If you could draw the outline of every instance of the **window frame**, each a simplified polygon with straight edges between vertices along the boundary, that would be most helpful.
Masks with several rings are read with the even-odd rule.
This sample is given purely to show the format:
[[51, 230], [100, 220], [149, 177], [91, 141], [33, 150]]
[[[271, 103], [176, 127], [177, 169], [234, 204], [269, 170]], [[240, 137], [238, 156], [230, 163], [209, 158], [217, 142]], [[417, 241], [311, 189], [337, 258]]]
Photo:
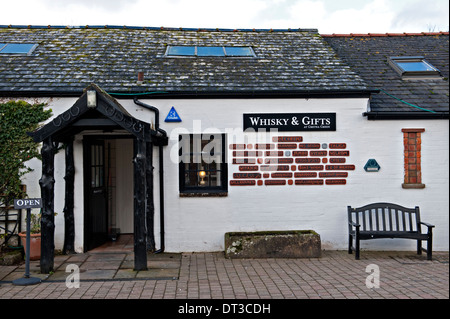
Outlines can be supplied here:
[[[34, 43], [2, 43], [4, 42], [0, 43], [0, 55], [5, 55], [9, 56], [13, 55], [20, 56], [30, 56], [34, 51], [37, 48], [38, 44]], [[27, 52], [6, 52], [4, 51], [6, 48], [7, 50], [10, 45], [20, 45], [18, 46], [25, 45], [30, 46]]]
[[[214, 196], [214, 195], [221, 196], [226, 195], [228, 191], [228, 173], [226, 140], [227, 138], [225, 133], [221, 133], [201, 134], [189, 133], [191, 134], [180, 134], [179, 137], [179, 144], [184, 136], [189, 136], [190, 142], [192, 141], [195, 135], [199, 136], [212, 135], [220, 135], [222, 144], [221, 149], [220, 178], [221, 186], [186, 186], [186, 182], [185, 175], [186, 171], [185, 166], [186, 163], [183, 162], [183, 155], [186, 155], [188, 153], [182, 153], [182, 148], [180, 144], [179, 145], [179, 191], [181, 196], [197, 195], [201, 193], [201, 196], [208, 195], [208, 194]], [[191, 161], [194, 154], [194, 149], [189, 149], [189, 155]]]
[[[165, 52], [164, 57], [171, 58], [216, 58], [220, 57], [225, 58], [256, 58], [256, 54], [251, 46], [208, 46], [186, 45], [168, 45]], [[202, 49], [215, 48], [221, 48], [224, 53], [219, 55], [215, 54], [207, 55], [209, 54], [199, 54], [199, 47], [201, 52]], [[240, 54], [236, 54], [227, 53], [227, 48], [244, 48], [248, 49], [249, 53], [244, 55]], [[193, 54], [173, 54], [172, 50], [176, 51], [178, 47], [179, 48], [193, 48]]]
[[[429, 62], [422, 56], [398, 56], [396, 57], [390, 57], [388, 60], [390, 66], [400, 75], [404, 78], [428, 78], [426, 77], [441, 78], [441, 72], [434, 66]], [[424, 64], [432, 70], [407, 70], [398, 63], [410, 63], [415, 63], [419, 62]]]

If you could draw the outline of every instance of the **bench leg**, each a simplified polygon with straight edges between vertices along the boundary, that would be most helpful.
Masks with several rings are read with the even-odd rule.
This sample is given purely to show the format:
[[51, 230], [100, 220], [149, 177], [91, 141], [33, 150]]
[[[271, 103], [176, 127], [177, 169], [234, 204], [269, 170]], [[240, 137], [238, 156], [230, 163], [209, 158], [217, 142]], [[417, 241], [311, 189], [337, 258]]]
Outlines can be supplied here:
[[349, 238], [348, 253], [351, 254], [352, 254], [353, 236], [350, 234], [349, 233]]
[[355, 259], [358, 260], [360, 259], [360, 243], [358, 235], [355, 239]]
[[417, 254], [420, 255], [422, 254], [422, 240], [417, 240]]
[[427, 241], [427, 260], [432, 260], [432, 238], [430, 237]]

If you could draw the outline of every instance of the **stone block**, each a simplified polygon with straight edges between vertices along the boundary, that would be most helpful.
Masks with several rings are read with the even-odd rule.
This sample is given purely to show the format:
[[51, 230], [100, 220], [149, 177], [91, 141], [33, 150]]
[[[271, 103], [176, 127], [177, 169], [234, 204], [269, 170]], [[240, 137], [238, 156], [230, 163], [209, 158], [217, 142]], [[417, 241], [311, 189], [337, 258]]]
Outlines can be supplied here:
[[270, 231], [248, 232], [229, 232], [225, 234], [225, 256], [228, 258], [316, 258], [321, 256], [321, 244], [320, 235], [312, 230], [290, 230], [286, 231]]

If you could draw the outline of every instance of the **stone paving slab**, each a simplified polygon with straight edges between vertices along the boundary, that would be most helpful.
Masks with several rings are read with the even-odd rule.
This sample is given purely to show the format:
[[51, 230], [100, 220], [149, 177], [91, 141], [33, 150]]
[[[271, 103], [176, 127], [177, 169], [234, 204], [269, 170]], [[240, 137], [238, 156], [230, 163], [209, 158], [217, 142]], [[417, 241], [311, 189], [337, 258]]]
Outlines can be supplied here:
[[[73, 272], [67, 267], [74, 264], [78, 267], [81, 281], [103, 280], [130, 279], [177, 279], [179, 274], [181, 254], [166, 253], [155, 255], [149, 253], [147, 265], [149, 270], [143, 271], [134, 271], [134, 253], [93, 253], [55, 256], [54, 265], [55, 270], [50, 274], [40, 274], [40, 268], [39, 261], [30, 261], [30, 276], [39, 278], [43, 281], [66, 281], [66, 278]], [[17, 266], [0, 266], [0, 282], [11, 282], [24, 276], [25, 272], [25, 262]]]

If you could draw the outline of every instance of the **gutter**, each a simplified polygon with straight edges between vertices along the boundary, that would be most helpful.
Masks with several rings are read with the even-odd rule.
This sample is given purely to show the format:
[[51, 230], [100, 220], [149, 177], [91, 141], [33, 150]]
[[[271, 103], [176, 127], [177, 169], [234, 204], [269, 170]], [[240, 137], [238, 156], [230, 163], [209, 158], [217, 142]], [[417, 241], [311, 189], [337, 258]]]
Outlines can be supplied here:
[[438, 119], [449, 119], [449, 112], [433, 112], [435, 113], [427, 112], [364, 112], [362, 115], [368, 118], [368, 120], [414, 120]]
[[[378, 90], [369, 89], [341, 90], [250, 90], [242, 89], [242, 91], [237, 90], [207, 91], [192, 90], [188, 91], [116, 91], [111, 92], [106, 89], [106, 93], [118, 99], [128, 99], [138, 96], [148, 99], [176, 99], [203, 98], [207, 99], [228, 98], [348, 98], [369, 97], [371, 94], [380, 92]], [[22, 90], [18, 91], [0, 91], [0, 97], [78, 97], [83, 93], [83, 89], [78, 90], [64, 90], [26, 91]]]

